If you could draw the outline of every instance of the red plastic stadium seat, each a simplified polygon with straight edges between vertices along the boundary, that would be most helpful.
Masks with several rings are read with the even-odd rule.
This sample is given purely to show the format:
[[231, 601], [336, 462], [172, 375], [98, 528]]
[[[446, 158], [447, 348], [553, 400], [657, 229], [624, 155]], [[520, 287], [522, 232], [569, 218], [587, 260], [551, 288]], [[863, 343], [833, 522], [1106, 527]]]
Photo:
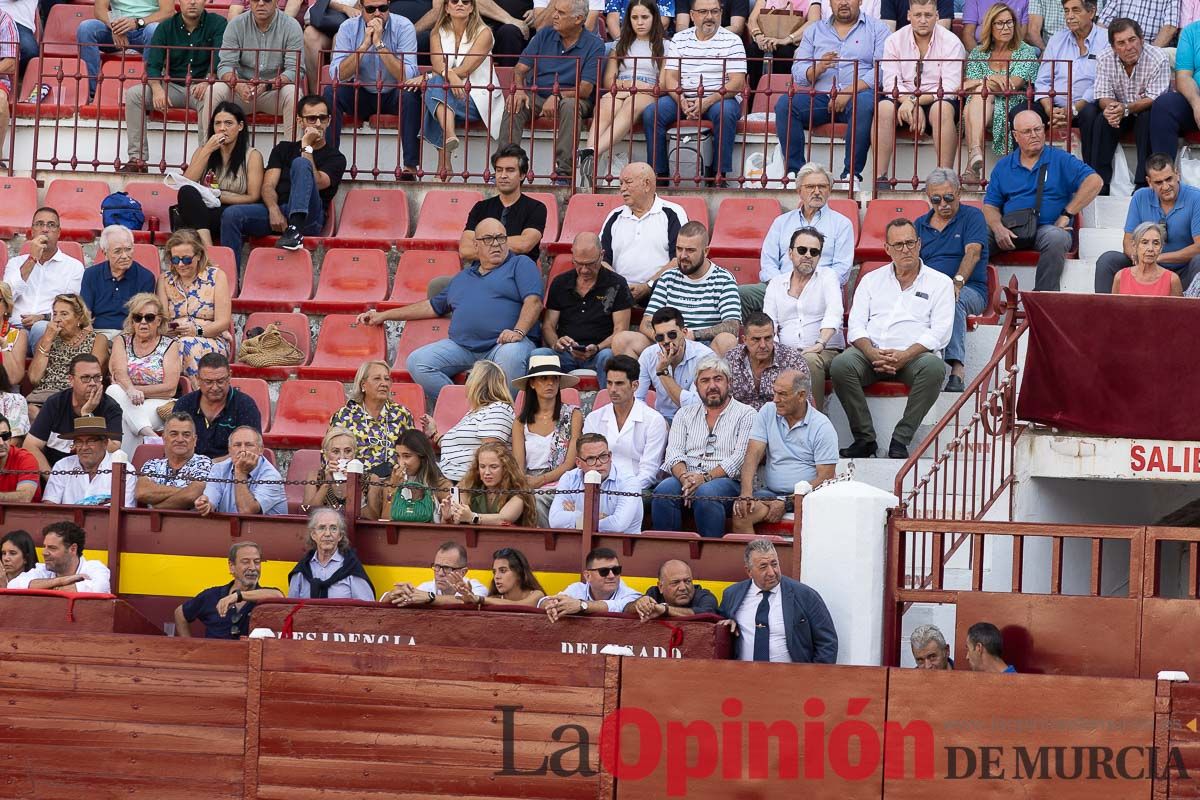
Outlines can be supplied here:
[[[160, 251], [155, 245], [147, 243], [136, 243], [134, 246], [134, 261], [152, 272], [157, 277], [161, 274]], [[98, 253], [97, 259], [105, 257]]]
[[311, 314], [319, 314], [349, 311], [360, 312], [370, 305], [378, 304], [385, 298], [388, 288], [387, 256], [384, 251], [376, 249], [333, 249], [326, 252], [314, 298], [301, 304], [302, 311]]
[[406, 321], [399, 339], [396, 356], [392, 369], [393, 380], [404, 381], [412, 381], [411, 376], [407, 369], [407, 358], [415, 350], [427, 344], [447, 338], [450, 321], [447, 317], [430, 319]]
[[466, 389], [463, 385], [452, 384], [442, 388], [434, 408], [433, 415], [438, 431], [443, 432], [447, 431], [461, 420], [470, 410]]
[[886, 225], [896, 218], [902, 217], [913, 220], [929, 211], [929, 205], [924, 199], [914, 200], [874, 199], [868, 202], [858, 245], [855, 253], [856, 259], [865, 260], [883, 259], [891, 260], [884, 248]]
[[[600, 389], [597, 393], [594, 399], [592, 410], [600, 408], [611, 403], [607, 389]], [[647, 405], [653, 408], [656, 398], [656, 394], [654, 390], [649, 390], [644, 401]]]
[[275, 418], [264, 438], [269, 446], [287, 448], [319, 447], [332, 416], [338, 409], [345, 405], [346, 396], [341, 383], [334, 381], [312, 380], [290, 380], [282, 383], [275, 409]]
[[83, 106], [79, 109], [79, 117], [85, 119], [97, 119], [118, 121], [124, 119], [125, 89], [131, 86], [144, 84], [146, 80], [144, 62], [139, 58], [122, 58], [104, 62], [102, 66], [95, 97], [91, 104]]
[[907, 397], [909, 393], [909, 387], [900, 381], [879, 381], [864, 389], [864, 395], [874, 397], [888, 397], [892, 398], [903, 397]]
[[719, 259], [715, 259], [713, 263], [731, 272], [739, 285], [754, 284], [759, 282], [761, 267], [761, 262], [759, 258], [747, 257], [724, 257]]
[[[165, 242], [170, 235], [170, 220], [169, 207], [177, 203], [177, 190], [165, 186], [162, 182], [130, 181], [125, 184], [125, 191], [140, 203], [146, 218], [146, 230], [134, 232], [135, 242]], [[157, 219], [157, 233], [152, 228], [152, 217]]]
[[399, 245], [402, 249], [415, 249], [456, 250], [468, 216], [472, 207], [483, 198], [482, 192], [466, 189], [429, 190], [422, 202], [415, 233], [412, 238], [404, 238]]
[[538, 192], [526, 192], [527, 196], [543, 203], [547, 209], [546, 224], [541, 241], [543, 250], [548, 243], [556, 242], [559, 234], [559, 210], [556, 196], [552, 193]]
[[667, 196], [663, 195], [662, 199], [676, 204], [682, 207], [687, 215], [689, 221], [699, 221], [711, 230], [707, 204], [704, 197], [695, 195], [679, 196]]
[[231, 294], [236, 297], [238, 292], [239, 284], [236, 260], [232, 248], [225, 246], [214, 246], [206, 250], [211, 263], [225, 271]]
[[[294, 452], [285, 477], [289, 481], [305, 481], [321, 466], [322, 453], [320, 449], [299, 449]], [[287, 483], [284, 487], [288, 502], [288, 514], [300, 514], [305, 490], [305, 485], [297, 483]]]
[[61, 237], [70, 240], [91, 242], [103, 228], [101, 205], [110, 192], [107, 182], [96, 180], [60, 179], [52, 180], [47, 190], [44, 205], [55, 208], [60, 215]]
[[330, 314], [323, 319], [311, 365], [299, 367], [298, 374], [304, 379], [331, 379], [350, 382], [363, 362], [386, 359], [386, 332], [384, 326], [373, 326], [357, 323], [355, 314]]
[[420, 385], [412, 383], [398, 382], [391, 385], [391, 396], [392, 400], [406, 407], [413, 416], [414, 420], [419, 421], [426, 412], [424, 391]]
[[77, 41], [77, 30], [83, 21], [95, 18], [93, 5], [69, 5], [61, 4], [52, 6], [41, 35], [42, 46], [40, 52], [43, 57], [60, 57], [77, 58], [79, 53]]
[[[311, 356], [311, 336], [308, 317], [301, 313], [259, 312], [248, 315], [244, 330], [249, 330], [275, 323], [285, 334], [285, 339], [295, 344], [304, 356], [300, 366], [307, 364]], [[297, 366], [271, 367], [255, 367], [235, 361], [232, 366], [234, 376], [281, 381], [293, 376], [297, 371]]]
[[461, 263], [457, 253], [449, 251], [406, 250], [401, 256], [396, 271], [395, 280], [391, 294], [384, 302], [377, 304], [379, 309], [391, 309], [428, 299], [428, 284], [437, 277], [449, 277], [458, 273], [461, 268]]
[[612, 209], [622, 204], [621, 196], [614, 194], [575, 194], [570, 197], [562, 227], [557, 242], [546, 244], [544, 248], [554, 254], [569, 252], [575, 236], [584, 231], [599, 232], [605, 219]]
[[[13, 116], [28, 118], [74, 117], [80, 105], [86, 102], [88, 94], [86, 69], [82, 61], [73, 56], [68, 58], [58, 57], [42, 57], [32, 59], [27, 66], [18, 95], [14, 100]], [[42, 98], [42, 87], [46, 88], [46, 94]]]
[[831, 209], [840, 213], [849, 219], [853, 226], [855, 242], [857, 244], [860, 235], [861, 225], [859, 217], [859, 206], [856, 200], [848, 198], [830, 198], [827, 204]]
[[243, 286], [233, 302], [233, 310], [242, 312], [257, 311], [291, 311], [312, 296], [313, 267], [311, 254], [307, 250], [289, 251], [272, 248], [258, 248], [252, 250], [246, 265]]
[[268, 428], [271, 420], [271, 405], [269, 391], [266, 381], [260, 378], [235, 376], [231, 378], [231, 385], [249, 396], [255, 403], [259, 410], [263, 429]]
[[164, 445], [160, 444], [142, 444], [137, 446], [131, 458], [131, 463], [135, 470], [141, 470], [145, 463], [150, 460], [164, 457], [165, 451]]
[[998, 309], [1000, 297], [1000, 288], [998, 270], [993, 264], [987, 264], [988, 303], [987, 307], [981, 315], [968, 315], [967, 320], [967, 330], [973, 330], [981, 324], [993, 325], [999, 323], [1000, 315]]
[[570, 252], [557, 255], [553, 261], [547, 277], [546, 287], [548, 292], [550, 285], [557, 277], [570, 271], [575, 267]]
[[9, 239], [20, 233], [27, 233], [33, 216], [33, 212], [38, 206], [38, 191], [36, 183], [33, 178], [5, 177], [0, 180], [0, 195], [5, 199], [0, 205], [0, 238]]
[[[790, 74], [764, 74], [760, 79], [752, 98], [750, 113], [773, 113], [779, 97], [787, 94], [791, 79]], [[776, 130], [776, 124], [773, 118], [750, 121], [744, 117], [739, 120], [738, 128], [739, 132], [758, 135], [750, 144], [750, 148], [761, 147], [763, 137], [772, 138]]]
[[326, 241], [327, 247], [371, 247], [385, 250], [408, 235], [409, 218], [407, 194], [404, 190], [394, 189], [352, 188], [347, 194], [341, 210], [340, 223], [336, 234]]
[[777, 199], [727, 197], [721, 202], [716, 215], [711, 238], [710, 253], [715, 259], [722, 256], [751, 257], [760, 255], [763, 240], [772, 223], [783, 211]]
[[[78, 260], [86, 266], [89, 264], [84, 257], [84, 252], [81, 244], [74, 241], [59, 241], [58, 248], [60, 251]], [[28, 254], [30, 249], [28, 240], [21, 247], [20, 254]], [[28, 215], [32, 218], [32, 212]]]

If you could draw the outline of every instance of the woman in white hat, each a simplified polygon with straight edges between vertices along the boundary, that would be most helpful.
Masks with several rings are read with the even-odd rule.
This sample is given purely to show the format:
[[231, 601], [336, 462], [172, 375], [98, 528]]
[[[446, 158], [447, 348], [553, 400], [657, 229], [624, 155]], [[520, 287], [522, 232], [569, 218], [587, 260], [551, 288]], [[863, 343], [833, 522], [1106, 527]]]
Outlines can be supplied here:
[[[577, 386], [579, 378], [562, 371], [558, 355], [531, 355], [527, 374], [513, 381], [525, 396], [513, 433], [512, 449], [515, 459], [527, 475], [530, 489], [551, 488], [566, 471], [574, 466], [578, 440], [582, 429], [583, 417], [579, 406], [562, 402], [561, 389]], [[539, 525], [548, 527], [548, 512], [553, 499], [553, 493], [540, 493], [535, 495], [537, 501]]]

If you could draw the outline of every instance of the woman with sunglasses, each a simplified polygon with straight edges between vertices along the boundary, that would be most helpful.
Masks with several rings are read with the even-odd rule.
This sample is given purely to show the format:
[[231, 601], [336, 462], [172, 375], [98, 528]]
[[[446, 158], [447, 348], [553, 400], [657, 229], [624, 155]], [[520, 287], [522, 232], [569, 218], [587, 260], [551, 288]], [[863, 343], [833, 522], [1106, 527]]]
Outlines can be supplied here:
[[491, 30], [481, 16], [474, 0], [445, 0], [430, 43], [432, 71], [407, 82], [407, 90], [425, 89], [424, 102], [426, 109], [424, 128], [424, 139], [439, 150], [438, 174], [444, 179], [448, 172], [451, 154], [460, 146], [456, 131], [456, 122], [481, 124], [493, 138], [498, 138], [504, 109], [504, 100], [491, 55], [494, 38]]
[[163, 423], [157, 412], [160, 407], [169, 402], [177, 393], [181, 368], [180, 354], [177, 340], [165, 334], [166, 321], [163, 307], [158, 297], [151, 293], [138, 293], [126, 304], [128, 314], [120, 335], [114, 338], [110, 368], [113, 382], [105, 392], [122, 407], [123, 430], [122, 449], [131, 456], [143, 439], [162, 429]]
[[775, 323], [778, 343], [800, 350], [808, 366], [812, 383], [811, 398], [816, 410], [823, 410], [825, 395], [825, 381], [833, 360], [844, 348], [842, 291], [835, 271], [827, 267], [818, 267], [825, 242], [824, 235], [813, 227], [802, 227], [793, 232], [788, 252], [793, 268], [791, 272], [774, 277], [768, 282], [762, 311]]
[[36, 348], [28, 370], [28, 378], [36, 389], [27, 396], [32, 412], [36, 417], [36, 410], [52, 395], [69, 387], [70, 362], [77, 354], [90, 353], [97, 357], [103, 367], [107, 362], [109, 354], [109, 340], [93, 331], [90, 313], [78, 294], [62, 294], [55, 297], [52, 307], [52, 318]]
[[199, 361], [206, 353], [215, 352], [228, 357], [231, 351], [231, 330], [232, 316], [230, 287], [224, 271], [208, 262], [206, 247], [194, 230], [180, 230], [171, 235], [165, 246], [164, 267], [157, 286], [157, 296], [166, 313], [167, 333], [178, 338], [183, 375], [193, 377], [197, 375]]
[[184, 174], [191, 181], [219, 190], [220, 207], [210, 209], [206, 206], [198, 190], [191, 186], [183, 186], [178, 193], [178, 224], [173, 226], [173, 230], [193, 229], [207, 248], [219, 240], [221, 216], [227, 206], [261, 202], [261, 188], [265, 170], [262, 154], [249, 146], [249, 133], [246, 126], [245, 113], [239, 105], [225, 100], [213, 109], [208, 125], [209, 137], [194, 154]]

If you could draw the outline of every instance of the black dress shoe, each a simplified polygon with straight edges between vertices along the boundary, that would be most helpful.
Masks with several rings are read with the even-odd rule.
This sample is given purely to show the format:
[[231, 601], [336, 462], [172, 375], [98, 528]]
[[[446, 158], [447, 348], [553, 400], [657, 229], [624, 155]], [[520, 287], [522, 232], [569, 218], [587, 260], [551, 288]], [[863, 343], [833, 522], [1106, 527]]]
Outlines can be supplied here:
[[839, 451], [841, 457], [848, 458], [872, 458], [876, 456], [877, 452], [877, 446], [875, 440], [865, 441], [855, 440], [849, 447], [843, 448]]
[[948, 392], [962, 393], [965, 388], [964, 381], [961, 376], [951, 375], [947, 380], [943, 391]]
[[907, 447], [893, 439], [890, 443], [888, 451], [888, 458], [893, 459], [898, 459], [907, 460], [909, 457], [909, 453]]

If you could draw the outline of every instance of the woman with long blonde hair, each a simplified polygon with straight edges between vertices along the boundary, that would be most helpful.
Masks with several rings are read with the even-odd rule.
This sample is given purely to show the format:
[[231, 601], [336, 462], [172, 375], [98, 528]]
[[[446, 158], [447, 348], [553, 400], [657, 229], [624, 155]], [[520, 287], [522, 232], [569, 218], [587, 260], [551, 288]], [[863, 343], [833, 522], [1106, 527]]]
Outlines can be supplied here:
[[454, 482], [462, 481], [478, 446], [488, 442], [498, 442], [508, 447], [512, 439], [512, 429], [516, 416], [507, 378], [502, 368], [495, 362], [481, 359], [472, 367], [466, 385], [469, 410], [460, 421], [444, 433], [439, 433], [436, 423], [429, 414], [422, 419], [425, 432], [440, 450], [439, 465], [445, 477]]
[[130, 456], [144, 438], [162, 430], [164, 422], [157, 412], [159, 408], [173, 399], [178, 391], [181, 371], [181, 360], [177, 340], [167, 335], [164, 309], [156, 294], [145, 292], [134, 295], [126, 305], [128, 313], [121, 334], [113, 338], [110, 368], [113, 381], [105, 392], [123, 408], [123, 448]]

